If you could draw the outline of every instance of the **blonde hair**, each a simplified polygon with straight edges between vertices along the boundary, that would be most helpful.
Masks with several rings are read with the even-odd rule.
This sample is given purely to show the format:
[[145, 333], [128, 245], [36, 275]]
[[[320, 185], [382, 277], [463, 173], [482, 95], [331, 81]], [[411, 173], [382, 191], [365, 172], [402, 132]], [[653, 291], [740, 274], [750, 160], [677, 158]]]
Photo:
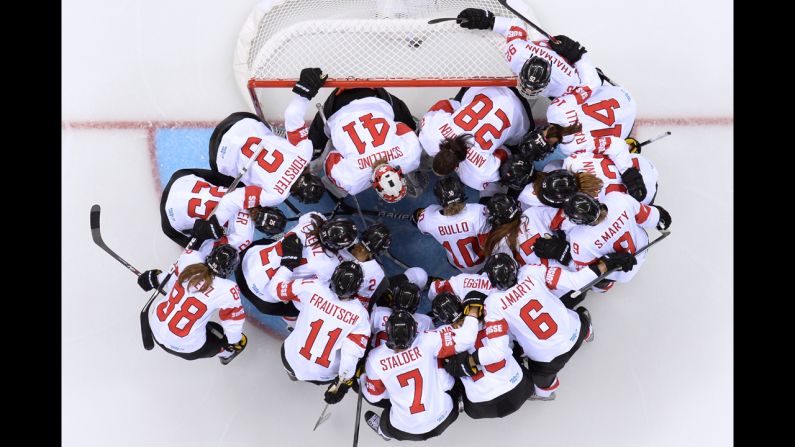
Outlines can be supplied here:
[[446, 216], [450, 216], [455, 215], [461, 212], [466, 206], [466, 202], [456, 202], [449, 205], [443, 208], [442, 213]]

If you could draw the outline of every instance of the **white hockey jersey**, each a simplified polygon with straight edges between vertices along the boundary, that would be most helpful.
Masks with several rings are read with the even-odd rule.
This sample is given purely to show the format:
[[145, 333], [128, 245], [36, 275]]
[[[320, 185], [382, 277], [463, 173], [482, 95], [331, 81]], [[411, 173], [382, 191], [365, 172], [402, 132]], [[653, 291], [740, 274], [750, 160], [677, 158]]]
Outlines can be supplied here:
[[[206, 257], [197, 251], [185, 250], [177, 261], [176, 270], [162, 290], [168, 290], [168, 295], [158, 295], [153, 302], [148, 318], [155, 340], [169, 349], [183, 353], [192, 353], [201, 348], [206, 340], [206, 325], [215, 310], [219, 311], [218, 315], [228, 341], [233, 344], [241, 340], [245, 314], [240, 298], [240, 290], [234, 282], [220, 277], [215, 277], [209, 290], [204, 293], [189, 287], [186, 283], [177, 283], [178, 274], [187, 266], [203, 262]], [[160, 281], [164, 280], [167, 273], [163, 272], [157, 277]]]
[[[378, 347], [388, 339], [385, 331], [385, 325], [387, 320], [393, 311], [390, 307], [382, 306], [375, 306], [370, 314], [371, 334], [371, 343], [373, 347]], [[427, 315], [419, 313], [414, 313], [413, 316], [417, 323], [417, 329], [418, 333], [433, 329], [432, 319]]]
[[333, 183], [351, 194], [357, 194], [371, 186], [372, 166], [384, 158], [390, 165], [401, 168], [404, 175], [418, 169], [422, 150], [416, 134], [408, 125], [394, 120], [394, 111], [386, 101], [374, 96], [355, 100], [336, 111], [328, 120], [334, 150], [329, 152], [325, 160], [325, 173]]
[[460, 103], [454, 100], [440, 100], [424, 115], [420, 123], [419, 140], [423, 148], [429, 155], [434, 156], [439, 152], [439, 144], [445, 137], [454, 137], [466, 133], [473, 134], [473, 146], [468, 149], [466, 159], [459, 164], [456, 170], [461, 181], [468, 186], [479, 191], [489, 189], [488, 183], [498, 182], [500, 164], [507, 158], [508, 152], [502, 145], [507, 144], [518, 144], [522, 138], [533, 126], [521, 101], [510, 89], [503, 87], [473, 87], [466, 91]]
[[[627, 189], [622, 182], [621, 174], [611, 159], [605, 155], [586, 151], [572, 154], [563, 160], [563, 168], [573, 172], [589, 172], [603, 181], [603, 187], [598, 197], [599, 201], [604, 201], [606, 195], [612, 192], [618, 192], [627, 193]], [[656, 193], [659, 174], [655, 166], [645, 157], [639, 154], [629, 154], [632, 166], [638, 170], [642, 176], [647, 192], [646, 197], [640, 202], [647, 205], [652, 201]]]
[[341, 300], [331, 291], [327, 285], [315, 278], [289, 280], [290, 272], [288, 268], [280, 268], [268, 286], [270, 293], [285, 302], [291, 300], [299, 311], [298, 317], [293, 330], [284, 342], [284, 351], [285, 357], [299, 380], [329, 381], [339, 377], [345, 380], [354, 376], [358, 360], [363, 356], [369, 340], [370, 328], [367, 311], [357, 299]]
[[316, 276], [325, 284], [329, 281], [334, 270], [340, 261], [335, 254], [324, 249], [317, 238], [309, 234], [314, 229], [314, 224], [311, 215], [319, 216], [323, 222], [327, 219], [320, 213], [310, 212], [301, 216], [295, 225], [285, 232], [283, 239], [291, 233], [296, 234], [304, 246], [302, 254], [301, 265], [294, 269], [293, 273], [293, 277], [298, 278], [306, 278]]
[[[508, 356], [497, 362], [482, 365], [478, 367], [479, 371], [471, 377], [462, 377], [461, 381], [464, 387], [467, 399], [472, 402], [485, 402], [496, 398], [514, 389], [522, 379], [523, 372], [518, 363], [512, 355]], [[479, 349], [493, 342], [486, 335], [485, 323], [481, 322], [474, 347], [468, 350], [473, 354]]]
[[463, 272], [472, 273], [480, 269], [485, 261], [483, 255], [482, 246], [491, 228], [487, 220], [488, 212], [484, 205], [468, 203], [462, 211], [452, 216], [446, 216], [442, 214], [442, 207], [438, 205], [430, 205], [423, 210], [418, 217], [417, 226], [421, 233], [431, 235], [445, 248], [448, 262]]
[[[382, 399], [389, 399], [391, 403], [390, 422], [396, 428], [402, 431], [415, 434], [427, 433], [440, 424], [454, 409], [452, 398], [445, 392], [453, 387], [454, 380], [442, 367], [439, 360], [461, 352], [454, 337], [451, 332], [428, 331], [418, 334], [410, 347], [400, 352], [395, 352], [383, 344], [370, 352], [367, 359], [362, 384], [363, 396], [370, 402], [376, 402]], [[475, 319], [467, 316], [465, 325], [469, 324], [473, 330], [477, 330]]]
[[[648, 244], [649, 238], [644, 228], [654, 228], [659, 222], [660, 214], [656, 207], [641, 204], [627, 194], [616, 192], [608, 193], [602, 203], [607, 206], [608, 212], [606, 218], [596, 226], [582, 225], [577, 225], [567, 232], [567, 238], [570, 244], [572, 258], [576, 265], [580, 268], [597, 261], [599, 257], [609, 253], [618, 252], [626, 252], [633, 253]], [[606, 278], [622, 282], [628, 282], [639, 270], [645, 260], [647, 251], [636, 255], [637, 263], [630, 272], [616, 271]]]
[[566, 308], [560, 300], [550, 290], [558, 288], [572, 290], [584, 286], [598, 276], [589, 268], [574, 272], [556, 267], [547, 267], [538, 264], [523, 266], [518, 272], [516, 285], [504, 291], [495, 291], [485, 299], [485, 332], [489, 342], [479, 349], [478, 356], [481, 364], [486, 365], [496, 363], [512, 355], [509, 336], [513, 336], [530, 359], [540, 362], [548, 362], [571, 349], [578, 338], [580, 327], [580, 319], [577, 313]]
[[235, 178], [248, 163], [261, 145], [265, 147], [241, 180], [245, 185], [255, 185], [272, 194], [271, 202], [280, 203], [289, 196], [291, 188], [311, 159], [313, 151], [312, 144], [308, 139], [308, 129], [304, 120], [304, 115], [309, 104], [308, 99], [296, 95], [285, 111], [285, 127], [287, 131], [287, 140], [277, 136], [261, 122], [251, 118], [245, 118], [238, 121], [226, 131], [221, 140], [215, 161], [219, 172]]
[[634, 99], [624, 88], [608, 84], [593, 90], [588, 87], [578, 87], [572, 93], [556, 98], [547, 109], [547, 121], [551, 124], [557, 124], [565, 127], [580, 121], [582, 125], [582, 131], [574, 135], [564, 137], [560, 149], [567, 155], [574, 152], [580, 148], [570, 146], [573, 141], [576, 145], [583, 136], [594, 139], [604, 137], [611, 137], [623, 139], [627, 138], [634, 124], [637, 111], [637, 105]]
[[506, 37], [506, 59], [511, 69], [515, 74], [519, 75], [522, 67], [526, 60], [533, 56], [537, 56], [549, 61], [551, 68], [551, 72], [549, 85], [538, 96], [557, 97], [571, 92], [578, 86], [587, 86], [592, 89], [602, 86], [602, 82], [596, 70], [587, 53], [582, 55], [581, 59], [573, 66], [548, 46], [548, 40], [544, 39], [535, 41], [529, 40], [529, 34], [525, 23], [517, 18], [495, 17], [493, 31], [501, 34]]
[[432, 301], [439, 293], [446, 292], [454, 294], [463, 300], [466, 295], [472, 291], [477, 291], [487, 295], [491, 293], [492, 287], [486, 273], [479, 274], [475, 273], [461, 273], [446, 280], [440, 279], [433, 281], [428, 291], [428, 299]]
[[[213, 211], [220, 224], [225, 227], [225, 235], [215, 243], [219, 244], [227, 243], [241, 251], [251, 244], [255, 230], [253, 222], [242, 200], [238, 203], [232, 200], [224, 200], [227, 188], [213, 185], [202, 178], [193, 174], [180, 177], [171, 183], [165, 203], [165, 214], [173, 228], [188, 235], [197, 219], [207, 219]], [[245, 197], [247, 193], [256, 195], [259, 188], [246, 187], [235, 190], [232, 194], [237, 193], [235, 197]]]
[[282, 239], [269, 244], [263, 245], [256, 245], [259, 241], [246, 252], [241, 261], [241, 268], [246, 285], [257, 297], [267, 302], [276, 303], [280, 302], [277, 296], [271, 295], [268, 291], [267, 285], [281, 266], [282, 250]]
[[360, 301], [365, 308], [368, 308], [369, 301], [373, 294], [377, 289], [378, 285], [384, 280], [385, 274], [382, 266], [375, 258], [368, 261], [362, 262], [352, 255], [348, 249], [342, 249], [337, 254], [337, 258], [340, 263], [344, 261], [353, 261], [357, 263], [361, 266], [363, 274], [363, 280], [359, 290], [356, 294], [356, 298]]
[[[563, 229], [563, 223], [566, 222], [565, 215], [561, 209], [541, 205], [531, 207], [525, 210], [520, 217], [520, 224], [515, 246], [513, 251], [508, 245], [507, 237], [502, 239], [495, 249], [493, 253], [505, 253], [514, 257], [520, 267], [529, 264], [540, 264], [553, 267], [567, 267], [552, 259], [541, 259], [533, 252], [532, 245], [540, 238], [547, 236], [554, 236], [557, 229]], [[570, 221], [566, 229], [571, 227]]]

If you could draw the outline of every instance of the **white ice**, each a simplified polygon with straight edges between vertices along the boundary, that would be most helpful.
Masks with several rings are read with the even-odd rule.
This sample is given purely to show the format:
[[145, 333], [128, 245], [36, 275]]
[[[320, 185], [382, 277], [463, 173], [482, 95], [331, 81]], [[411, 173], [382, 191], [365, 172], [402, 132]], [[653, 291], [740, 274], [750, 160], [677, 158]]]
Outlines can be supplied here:
[[[226, 367], [214, 359], [186, 362], [156, 348], [149, 353], [142, 348], [137, 314], [148, 296], [137, 288], [133, 275], [92, 243], [87, 222], [91, 204], [102, 204], [102, 234], [109, 245], [139, 269], [162, 268], [178, 257], [179, 250], [160, 230], [158, 202], [147, 145], [146, 122], [164, 120], [216, 121], [246, 107], [233, 81], [231, 63], [236, 36], [254, 1], [67, 0], [63, 5], [62, 262], [62, 446], [340, 446], [352, 443], [356, 397], [353, 393], [332, 409], [332, 418], [315, 432], [311, 429], [323, 406], [321, 388], [287, 380], [279, 358], [280, 342], [251, 326], [247, 351]], [[590, 294], [585, 303], [593, 315], [597, 340], [582, 348], [560, 374], [561, 386], [554, 402], [531, 402], [505, 419], [473, 421], [464, 415], [440, 437], [424, 443], [433, 446], [536, 445], [553, 446], [727, 446], [732, 444], [733, 244], [733, 124], [699, 126], [639, 126], [638, 136], [645, 139], [670, 129], [674, 134], [643, 150], [662, 173], [657, 203], [667, 208], [673, 217], [672, 236], [655, 247], [633, 283], [620, 285], [606, 295]], [[726, 0], [653, 2], [625, 0], [531, 1], [543, 27], [554, 34], [566, 34], [584, 43], [596, 63], [637, 96], [640, 118], [725, 118], [732, 123], [732, 3]], [[84, 129], [88, 122], [131, 123], [131, 129]], [[380, 445], [383, 441], [362, 424], [360, 446]]]

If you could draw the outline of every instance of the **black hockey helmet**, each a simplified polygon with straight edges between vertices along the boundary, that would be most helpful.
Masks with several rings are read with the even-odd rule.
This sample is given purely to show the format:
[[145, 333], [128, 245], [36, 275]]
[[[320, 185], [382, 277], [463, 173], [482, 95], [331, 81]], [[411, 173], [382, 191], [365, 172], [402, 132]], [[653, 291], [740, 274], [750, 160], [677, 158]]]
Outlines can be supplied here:
[[335, 269], [331, 276], [330, 285], [331, 290], [342, 299], [351, 298], [359, 289], [363, 281], [363, 271], [361, 267], [357, 262], [351, 261], [342, 261]]
[[542, 180], [539, 195], [539, 200], [546, 205], [551, 207], [560, 208], [566, 200], [578, 191], [578, 182], [574, 174], [565, 169], [560, 169], [549, 172]]
[[554, 149], [547, 141], [544, 135], [544, 131], [549, 125], [532, 130], [524, 135], [518, 147], [516, 152], [521, 156], [532, 162], [541, 160], [554, 150]]
[[370, 226], [362, 233], [361, 240], [362, 244], [374, 257], [391, 246], [391, 233], [388, 227], [382, 223], [377, 223]]
[[324, 221], [321, 225], [318, 234], [319, 240], [322, 246], [328, 249], [335, 251], [350, 247], [358, 240], [358, 229], [351, 219], [343, 217], [336, 217], [336, 218]]
[[519, 218], [521, 213], [521, 209], [517, 201], [511, 197], [502, 193], [498, 193], [491, 197], [487, 203], [487, 207], [489, 214], [488, 220], [492, 226], [497, 226], [505, 224]]
[[413, 316], [408, 312], [404, 310], [397, 310], [388, 317], [385, 326], [385, 331], [387, 335], [386, 346], [390, 349], [406, 349], [411, 346], [417, 334], [417, 323]]
[[457, 176], [453, 174], [439, 179], [435, 185], [433, 191], [439, 203], [442, 207], [446, 207], [451, 204], [462, 202], [466, 202], [467, 198], [463, 184]]
[[515, 285], [517, 281], [518, 267], [516, 261], [509, 255], [505, 253], [498, 253], [489, 257], [484, 265], [484, 270], [487, 274], [492, 285], [500, 290], [505, 290]]
[[301, 203], [310, 204], [319, 202], [326, 190], [319, 177], [306, 170], [306, 171], [302, 173], [291, 188], [291, 194], [295, 196]]
[[464, 317], [464, 308], [462, 303], [458, 296], [450, 292], [443, 292], [436, 295], [432, 302], [432, 312], [436, 319], [443, 324], [451, 324]]
[[601, 206], [599, 202], [588, 194], [581, 192], [575, 193], [564, 202], [563, 207], [564, 212], [570, 221], [579, 225], [594, 225], [599, 216], [601, 210]]
[[392, 291], [392, 308], [395, 310], [405, 310], [411, 313], [415, 313], [420, 303], [420, 296], [421, 292], [419, 287], [415, 284], [409, 281], [405, 281], [394, 287]]
[[209, 268], [212, 273], [216, 276], [225, 278], [235, 270], [239, 263], [239, 255], [237, 250], [229, 244], [223, 244], [213, 248], [208, 255], [204, 262]]
[[255, 219], [254, 220], [254, 226], [259, 231], [270, 235], [274, 235], [283, 232], [287, 222], [286, 217], [282, 211], [275, 207], [260, 207]]
[[535, 98], [549, 84], [551, 75], [551, 64], [546, 60], [537, 56], [533, 56], [526, 60], [523, 65], [519, 74], [517, 84], [517, 88], [521, 95], [529, 99]]
[[527, 184], [531, 183], [535, 176], [535, 170], [532, 162], [513, 154], [508, 161], [501, 166], [501, 182], [510, 189], [521, 191]]

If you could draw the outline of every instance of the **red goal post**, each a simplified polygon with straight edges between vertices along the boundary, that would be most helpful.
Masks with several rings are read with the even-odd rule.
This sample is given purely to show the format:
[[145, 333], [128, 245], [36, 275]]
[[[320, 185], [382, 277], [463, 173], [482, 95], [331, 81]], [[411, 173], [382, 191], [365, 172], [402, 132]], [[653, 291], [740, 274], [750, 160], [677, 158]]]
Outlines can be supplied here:
[[274, 93], [279, 88], [289, 92], [303, 67], [319, 67], [330, 76], [324, 87], [419, 87], [516, 86], [516, 78], [505, 61], [505, 37], [487, 30], [467, 30], [450, 21], [429, 25], [427, 20], [443, 17], [456, 17], [461, 10], [468, 7], [487, 9], [499, 16], [515, 17], [495, 0], [262, 0], [253, 10], [239, 35], [234, 64], [236, 79], [246, 100], [250, 102], [255, 112], [267, 119], [275, 119], [261, 108], [263, 103], [280, 115], [289, 100], [287, 95]]

